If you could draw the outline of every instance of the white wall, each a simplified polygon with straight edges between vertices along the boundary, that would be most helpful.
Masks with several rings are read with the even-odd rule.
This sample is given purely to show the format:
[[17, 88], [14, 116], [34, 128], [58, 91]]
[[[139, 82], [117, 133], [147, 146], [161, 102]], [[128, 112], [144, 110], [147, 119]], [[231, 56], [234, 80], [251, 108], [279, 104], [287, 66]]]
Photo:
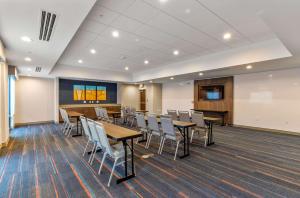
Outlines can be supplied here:
[[290, 70], [286, 70], [240, 75], [234, 77], [234, 124], [255, 127], [267, 128], [272, 129], [289, 131], [300, 132], [300, 69], [292, 69]]
[[[8, 109], [8, 67], [6, 63], [0, 63], [0, 149], [2, 146], [2, 144], [6, 144], [7, 143], [9, 138]], [[1, 40], [0, 41], [0, 57], [2, 57], [2, 59], [5, 59], [4, 50]]]
[[55, 92], [54, 79], [41, 78], [25, 77], [20, 77], [16, 82], [16, 105], [15, 122], [16, 124], [25, 123], [31, 123], [38, 122], [51, 121], [55, 120], [54, 112], [55, 108]]
[[140, 109], [140, 98], [139, 87], [138, 85], [126, 84], [119, 84], [118, 87], [118, 103], [122, 105], [123, 106], [129, 106], [137, 108], [135, 109]]
[[193, 102], [194, 100], [194, 81], [188, 81], [184, 82], [166, 83], [165, 82], [162, 86], [162, 112], [164, 115], [167, 111], [167, 109], [184, 110], [189, 110], [193, 108], [194, 106]]

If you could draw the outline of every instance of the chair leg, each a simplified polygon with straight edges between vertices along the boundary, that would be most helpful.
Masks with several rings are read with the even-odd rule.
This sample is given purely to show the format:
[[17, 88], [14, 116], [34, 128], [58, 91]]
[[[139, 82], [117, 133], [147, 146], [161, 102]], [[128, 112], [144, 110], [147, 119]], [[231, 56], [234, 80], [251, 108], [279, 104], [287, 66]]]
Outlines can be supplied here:
[[88, 163], [91, 164], [91, 162], [95, 148], [96, 148], [96, 143], [93, 144], [95, 145], [93, 145], [91, 153], [89, 158]]
[[97, 143], [94, 150], [93, 149], [94, 153], [93, 151], [93, 156], [91, 161], [91, 165], [92, 165], [95, 157], [97, 148], [98, 148]]
[[194, 134], [194, 130], [192, 130], [191, 136], [190, 143], [192, 143], [193, 136]]
[[176, 160], [177, 153], [180, 141], [177, 141], [177, 143], [175, 153], [174, 160]]
[[161, 149], [159, 154], [161, 155], [163, 150], [163, 148], [166, 138], [164, 137], [162, 142]]
[[73, 126], [70, 126], [70, 128], [68, 132], [67, 137], [69, 137], [70, 136], [73, 129]]
[[91, 140], [88, 140], [85, 147], [84, 151], [82, 156], [86, 155], [85, 154], [90, 141]]
[[160, 153], [160, 151], [163, 139], [163, 136], [160, 137], [160, 142], [158, 152], [159, 155]]
[[149, 148], [152, 136], [152, 134], [150, 134], [145, 147], [146, 148], [148, 149]]
[[110, 185], [110, 181], [111, 183], [112, 176], [114, 172], [117, 160], [119, 159], [117, 157], [114, 161], [113, 168], [112, 169], [108, 183], [107, 187], [108, 186], [109, 188]]
[[98, 174], [100, 174], [104, 163], [105, 159], [107, 155], [107, 153], [105, 152], [102, 159], [99, 169]]

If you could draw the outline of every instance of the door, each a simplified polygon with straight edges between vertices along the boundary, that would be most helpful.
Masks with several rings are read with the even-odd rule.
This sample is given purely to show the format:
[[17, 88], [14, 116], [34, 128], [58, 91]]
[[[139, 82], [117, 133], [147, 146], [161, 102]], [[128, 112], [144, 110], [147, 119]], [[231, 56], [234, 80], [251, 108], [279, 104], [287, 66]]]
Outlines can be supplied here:
[[146, 90], [144, 89], [142, 90], [140, 90], [140, 110], [146, 110]]

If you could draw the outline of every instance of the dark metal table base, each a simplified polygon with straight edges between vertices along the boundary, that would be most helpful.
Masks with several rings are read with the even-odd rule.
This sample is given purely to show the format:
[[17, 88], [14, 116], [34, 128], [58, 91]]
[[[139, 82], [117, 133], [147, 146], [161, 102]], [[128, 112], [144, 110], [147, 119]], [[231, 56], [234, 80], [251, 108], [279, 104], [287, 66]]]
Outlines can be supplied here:
[[184, 154], [181, 156], [179, 156], [180, 158], [181, 159], [189, 156], [190, 155], [189, 150], [189, 142], [190, 144], [189, 137], [189, 128], [185, 127], [183, 127], [182, 130], [179, 128], [178, 128], [182, 135], [183, 135], [184, 139], [183, 142], [184, 140], [183, 144], [184, 142]]
[[[117, 180], [117, 184], [118, 184], [125, 181], [130, 179], [134, 177], [135, 177], [134, 164], [134, 153], [133, 142], [133, 138], [131, 138], [131, 146], [128, 145], [126, 139], [122, 141], [125, 153], [125, 173], [124, 177]], [[127, 146], [129, 146], [129, 147], [131, 151], [131, 167], [132, 165], [131, 170], [132, 168], [131, 172], [131, 175], [128, 175], [128, 171], [127, 168], [128, 170], [127, 159]]]
[[79, 133], [79, 117], [76, 118], [77, 122], [77, 133], [71, 136], [74, 137], [82, 136], [82, 130], [81, 128], [81, 133]]

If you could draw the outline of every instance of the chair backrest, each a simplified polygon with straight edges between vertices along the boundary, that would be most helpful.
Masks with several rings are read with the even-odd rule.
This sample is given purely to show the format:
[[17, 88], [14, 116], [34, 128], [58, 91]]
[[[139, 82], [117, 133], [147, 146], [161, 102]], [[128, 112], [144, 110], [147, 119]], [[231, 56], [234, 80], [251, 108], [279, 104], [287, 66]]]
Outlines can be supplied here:
[[179, 115], [179, 120], [185, 122], [190, 122], [191, 120], [190, 121], [190, 116], [189, 111], [178, 111]]
[[197, 126], [201, 127], [205, 127], [206, 125], [204, 120], [204, 116], [203, 112], [193, 112], [191, 118], [192, 116], [192, 122], [196, 124], [197, 124]]
[[176, 131], [175, 133], [173, 122], [171, 118], [163, 117], [161, 117], [160, 120], [161, 120], [161, 124], [164, 136], [165, 135], [176, 136]]
[[160, 132], [158, 131], [160, 131], [157, 119], [157, 116], [154, 114], [149, 114], [148, 117], [148, 128], [151, 130]]
[[147, 127], [144, 115], [142, 114], [136, 113], [137, 126], [140, 128], [144, 129], [148, 128]]
[[130, 113], [133, 114], [137, 113], [136, 112], [136, 108], [135, 107], [131, 107], [130, 109]]
[[101, 123], [95, 122], [95, 126], [96, 132], [98, 135], [100, 139], [100, 143], [107, 153], [111, 156], [113, 155], [113, 152], [108, 139], [104, 128], [102, 124]]
[[66, 122], [64, 113], [64, 109], [60, 108], [60, 110], [59, 108], [60, 114], [64, 122]]
[[62, 109], [62, 110], [64, 117], [65, 121], [68, 123], [70, 123], [70, 121], [67, 111], [64, 109]]
[[89, 140], [93, 140], [92, 134], [91, 133], [87, 122], [86, 117], [82, 116], [80, 116], [81, 125], [82, 125], [84, 132], [87, 136], [88, 136]]
[[103, 118], [108, 119], [109, 119], [108, 112], [107, 114], [107, 109], [103, 109], [105, 108], [101, 109], [101, 111]]
[[171, 116], [173, 120], [177, 120], [178, 118], [177, 111], [175, 110], [167, 110], [167, 114]]
[[96, 115], [98, 118], [101, 117], [100, 111], [99, 107], [95, 107], [95, 109], [94, 107]]
[[94, 141], [96, 141], [100, 143], [100, 137], [98, 135], [97, 130], [96, 132], [95, 122], [94, 120], [87, 118], [87, 122], [91, 133], [91, 135]]

